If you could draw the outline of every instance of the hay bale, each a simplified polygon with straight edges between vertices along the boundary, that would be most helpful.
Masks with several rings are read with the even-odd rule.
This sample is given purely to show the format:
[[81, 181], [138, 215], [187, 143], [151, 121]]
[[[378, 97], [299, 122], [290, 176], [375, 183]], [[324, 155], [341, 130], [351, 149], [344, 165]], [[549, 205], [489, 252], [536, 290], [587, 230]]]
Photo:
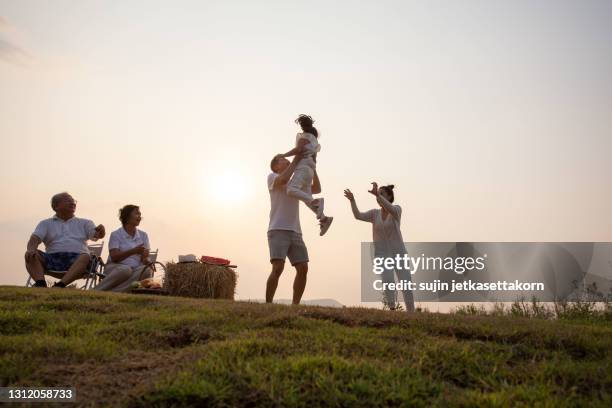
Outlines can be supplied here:
[[178, 296], [223, 299], [234, 299], [237, 277], [237, 273], [232, 269], [225, 266], [211, 265], [198, 262], [194, 263], [178, 263], [170, 262], [166, 264], [166, 271], [163, 286], [172, 296]]

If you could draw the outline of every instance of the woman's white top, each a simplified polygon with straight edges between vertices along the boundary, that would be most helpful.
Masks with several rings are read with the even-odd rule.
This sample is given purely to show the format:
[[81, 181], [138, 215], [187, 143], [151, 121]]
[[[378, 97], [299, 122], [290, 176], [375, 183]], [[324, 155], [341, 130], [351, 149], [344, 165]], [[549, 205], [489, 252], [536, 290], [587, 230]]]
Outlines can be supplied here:
[[388, 212], [387, 216], [383, 221], [382, 214], [382, 209], [374, 209], [364, 212], [360, 212], [357, 207], [355, 200], [351, 200], [351, 207], [355, 218], [362, 221], [373, 223], [373, 238], [375, 253], [375, 257], [395, 257], [397, 254], [402, 255], [407, 253], [404, 243], [400, 227], [401, 219], [401, 206], [392, 204], [380, 194], [377, 197], [382, 206]]
[[304, 146], [305, 149], [303, 158], [298, 164], [296, 168], [305, 167], [305, 166], [310, 167], [314, 169], [316, 167], [316, 163], [313, 158], [314, 154], [320, 152], [321, 146], [318, 142], [317, 137], [310, 133], [305, 132], [301, 133], [297, 133], [296, 138], [296, 147], [301, 139], [306, 139], [309, 143]]
[[[129, 235], [123, 227], [121, 227], [111, 233], [109, 241], [109, 251], [113, 249], [117, 249], [122, 252], [124, 252], [141, 245], [150, 250], [150, 245], [148, 235], [143, 231], [136, 229], [134, 236]], [[142, 265], [141, 255], [137, 254], [133, 254], [118, 263], [129, 266], [133, 268], [137, 268]], [[108, 263], [112, 262], [111, 258], [109, 253]]]

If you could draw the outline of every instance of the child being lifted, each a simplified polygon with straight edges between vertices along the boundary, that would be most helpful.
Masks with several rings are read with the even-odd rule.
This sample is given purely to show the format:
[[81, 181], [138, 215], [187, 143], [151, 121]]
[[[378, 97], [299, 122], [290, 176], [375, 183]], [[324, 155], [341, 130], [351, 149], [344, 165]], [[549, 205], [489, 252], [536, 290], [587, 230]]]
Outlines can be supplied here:
[[320, 222], [320, 236], [324, 235], [329, 228], [334, 218], [324, 215], [324, 199], [320, 198], [316, 199], [312, 197], [311, 187], [316, 167], [316, 157], [321, 148], [318, 142], [318, 131], [313, 125], [314, 121], [310, 116], [302, 114], [294, 121], [301, 126], [302, 132], [296, 135], [296, 145], [293, 149], [286, 153], [277, 155], [277, 157], [290, 157], [302, 152], [302, 158], [299, 162], [290, 180], [287, 185], [286, 194], [303, 202], [316, 214], [317, 218]]

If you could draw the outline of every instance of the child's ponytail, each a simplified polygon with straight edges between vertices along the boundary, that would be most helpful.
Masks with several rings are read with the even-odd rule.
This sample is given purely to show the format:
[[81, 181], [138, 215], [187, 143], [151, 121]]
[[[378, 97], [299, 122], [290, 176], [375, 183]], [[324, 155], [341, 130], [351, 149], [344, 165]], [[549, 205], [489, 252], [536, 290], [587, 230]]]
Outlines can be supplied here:
[[317, 129], [313, 126], [314, 122], [314, 121], [311, 116], [305, 115], [306, 114], [301, 114], [295, 121], [296, 124], [299, 124], [303, 131], [304, 132], [312, 134], [316, 137], [318, 138], [318, 133]]

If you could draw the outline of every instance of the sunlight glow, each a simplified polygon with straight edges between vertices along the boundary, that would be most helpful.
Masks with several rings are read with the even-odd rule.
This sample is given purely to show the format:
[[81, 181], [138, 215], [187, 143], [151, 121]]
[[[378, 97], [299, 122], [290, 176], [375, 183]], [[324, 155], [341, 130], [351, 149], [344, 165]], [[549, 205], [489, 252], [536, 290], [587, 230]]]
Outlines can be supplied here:
[[242, 204], [253, 192], [253, 187], [251, 178], [246, 169], [238, 167], [227, 168], [222, 168], [219, 166], [216, 170], [208, 169], [204, 175], [204, 192], [206, 198], [227, 205]]

